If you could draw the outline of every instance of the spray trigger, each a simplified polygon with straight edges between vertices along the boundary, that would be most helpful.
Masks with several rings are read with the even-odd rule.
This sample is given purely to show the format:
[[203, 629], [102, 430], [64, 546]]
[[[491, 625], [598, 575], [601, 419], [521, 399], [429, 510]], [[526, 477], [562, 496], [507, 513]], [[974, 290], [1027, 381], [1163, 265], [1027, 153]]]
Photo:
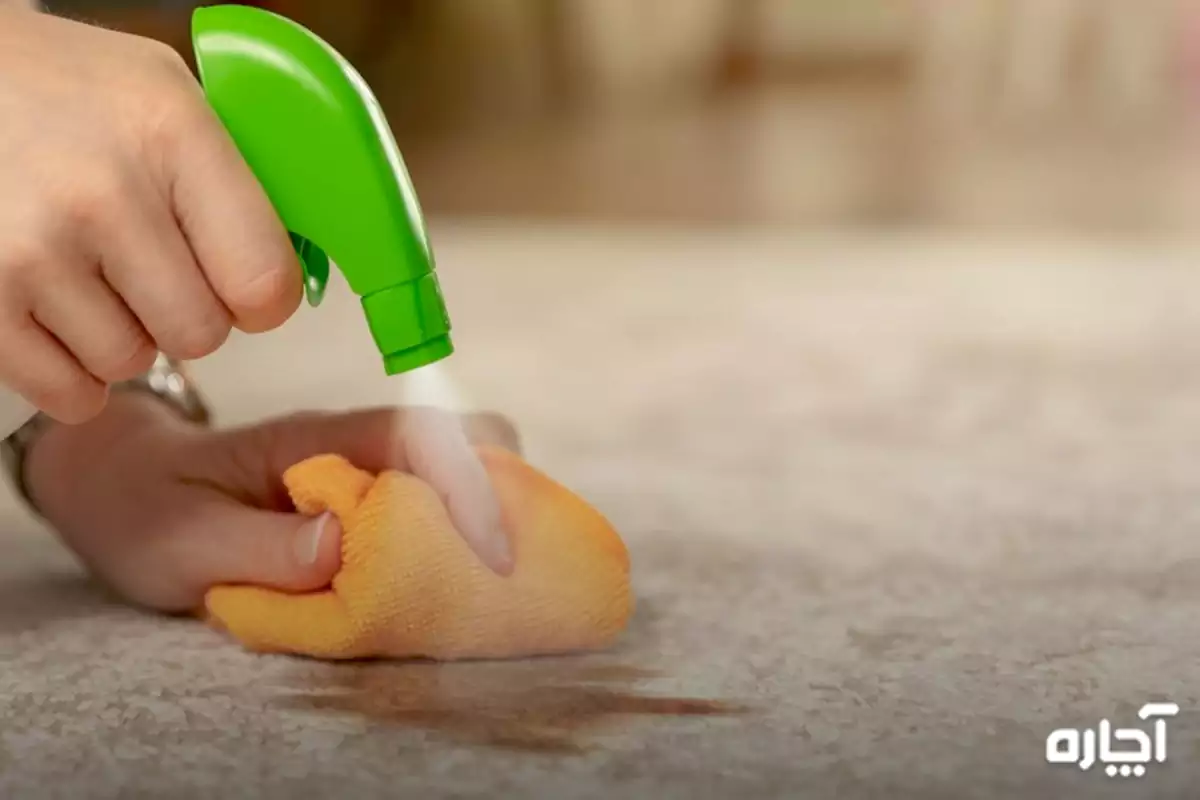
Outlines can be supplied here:
[[300, 262], [303, 272], [306, 299], [311, 307], [317, 307], [323, 299], [329, 275], [329, 260], [326, 254], [322, 250], [309, 240], [294, 233], [289, 233], [292, 243]]

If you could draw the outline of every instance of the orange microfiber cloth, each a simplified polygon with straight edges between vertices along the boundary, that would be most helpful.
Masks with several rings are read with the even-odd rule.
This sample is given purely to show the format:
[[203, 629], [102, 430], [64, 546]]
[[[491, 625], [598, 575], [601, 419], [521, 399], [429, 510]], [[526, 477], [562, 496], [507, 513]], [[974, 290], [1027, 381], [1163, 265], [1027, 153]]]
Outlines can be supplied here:
[[205, 603], [212, 622], [255, 651], [292, 653], [331, 659], [374, 657], [452, 659], [517, 657], [600, 649], [611, 644], [624, 628], [633, 609], [628, 553], [622, 540], [597, 510], [510, 452], [481, 446], [478, 451], [495, 487], [515, 554], [515, 569], [507, 578], [495, 575], [477, 559], [454, 529], [441, 499], [427, 483], [409, 474], [389, 470], [375, 477], [336, 455], [317, 456], [296, 464], [285, 473], [284, 482], [298, 510], [310, 514], [331, 510], [343, 525], [342, 566], [327, 590], [306, 594], [291, 594], [254, 586], [223, 586], [210, 589]]

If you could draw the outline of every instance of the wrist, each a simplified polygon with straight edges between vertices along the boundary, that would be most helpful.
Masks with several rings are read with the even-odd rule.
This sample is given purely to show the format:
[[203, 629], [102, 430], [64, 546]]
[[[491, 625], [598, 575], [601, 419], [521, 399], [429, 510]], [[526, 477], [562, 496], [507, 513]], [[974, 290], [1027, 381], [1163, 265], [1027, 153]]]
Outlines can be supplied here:
[[38, 512], [44, 507], [42, 499], [58, 494], [66, 485], [69, 492], [74, 475], [89, 464], [108, 455], [109, 449], [125, 445], [130, 439], [141, 441], [144, 436], [171, 430], [181, 436], [207, 427], [211, 423], [210, 411], [182, 365], [160, 354], [151, 368], [139, 378], [117, 385], [103, 412], [88, 423], [70, 426], [55, 424], [40, 414], [4, 441], [0, 447], [10, 478], [23, 498]]

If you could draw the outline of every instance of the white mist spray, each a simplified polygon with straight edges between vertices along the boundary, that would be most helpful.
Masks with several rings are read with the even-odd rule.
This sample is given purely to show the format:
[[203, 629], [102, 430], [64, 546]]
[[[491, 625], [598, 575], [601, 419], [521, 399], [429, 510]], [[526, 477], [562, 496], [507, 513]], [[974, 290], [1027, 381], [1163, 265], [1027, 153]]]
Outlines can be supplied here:
[[492, 568], [504, 572], [511, 569], [511, 551], [503, 528], [499, 504], [487, 473], [470, 443], [462, 423], [462, 413], [469, 410], [465, 397], [443, 363], [438, 362], [418, 369], [399, 377], [400, 405], [407, 409], [401, 429], [395, 433], [402, 443], [411, 471], [438, 491], [460, 533], [475, 553]]

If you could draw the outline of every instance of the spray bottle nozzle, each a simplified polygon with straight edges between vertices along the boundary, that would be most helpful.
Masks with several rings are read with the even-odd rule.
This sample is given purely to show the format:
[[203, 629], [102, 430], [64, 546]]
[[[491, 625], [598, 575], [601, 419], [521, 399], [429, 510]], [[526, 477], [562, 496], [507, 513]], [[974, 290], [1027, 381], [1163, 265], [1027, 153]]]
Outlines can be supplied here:
[[332, 259], [362, 302], [367, 324], [388, 374], [397, 375], [451, 355], [450, 324], [438, 284], [421, 212], [409, 176], [379, 104], [362, 78], [343, 57], [307, 29], [270, 11], [235, 5], [200, 7], [193, 14], [192, 34], [197, 65], [206, 96], [290, 232], [304, 272], [306, 293], [312, 306], [321, 302]]
[[417, 280], [383, 289], [362, 298], [362, 304], [372, 336], [383, 357], [385, 370], [390, 375], [399, 374], [437, 361], [451, 354], [454, 350], [449, 335], [450, 327], [435, 274], [431, 272]]

